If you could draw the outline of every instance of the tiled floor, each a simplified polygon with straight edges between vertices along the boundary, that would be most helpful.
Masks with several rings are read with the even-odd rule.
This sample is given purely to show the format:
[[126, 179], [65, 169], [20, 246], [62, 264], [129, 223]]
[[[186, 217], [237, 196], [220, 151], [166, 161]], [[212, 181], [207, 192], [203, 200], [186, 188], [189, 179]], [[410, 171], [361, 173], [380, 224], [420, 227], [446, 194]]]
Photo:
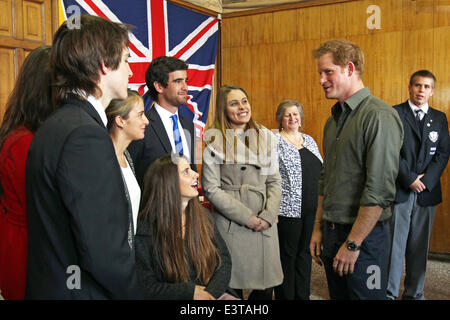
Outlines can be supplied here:
[[[424, 291], [424, 295], [427, 300], [450, 300], [450, 262], [448, 258], [444, 261], [440, 260], [429, 259], [427, 265], [427, 270]], [[329, 296], [327, 283], [324, 268], [313, 262], [311, 280], [311, 293], [310, 300], [329, 300]], [[403, 275], [401, 284], [400, 295], [403, 293], [403, 287], [404, 273]], [[244, 298], [247, 298], [250, 291], [248, 290], [244, 290]]]
[[[427, 300], [450, 300], [450, 262], [448, 262], [428, 259], [428, 263], [424, 291], [424, 295]], [[328, 300], [329, 298], [327, 283], [324, 269], [315, 263], [313, 262], [312, 276], [311, 281], [311, 300]], [[403, 274], [400, 295], [403, 291], [403, 280], [404, 276]]]

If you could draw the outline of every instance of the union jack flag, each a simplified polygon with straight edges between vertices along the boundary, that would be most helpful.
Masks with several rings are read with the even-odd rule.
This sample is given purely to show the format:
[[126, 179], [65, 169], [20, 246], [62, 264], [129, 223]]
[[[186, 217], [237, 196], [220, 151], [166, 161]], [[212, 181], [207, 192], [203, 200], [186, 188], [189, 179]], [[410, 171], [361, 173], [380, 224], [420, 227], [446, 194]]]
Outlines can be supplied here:
[[192, 119], [196, 130], [196, 136], [202, 139], [203, 131], [208, 115], [209, 104], [211, 93], [218, 39], [218, 19], [201, 14], [164, 0], [60, 0], [60, 16], [64, 13], [64, 19], [72, 15], [66, 9], [75, 8], [79, 8], [81, 13], [99, 16], [115, 22], [120, 22], [137, 26], [130, 35], [130, 42], [129, 47], [131, 56], [129, 60], [133, 75], [129, 82], [129, 87], [139, 92], [144, 98], [146, 111], [153, 102], [147, 93], [147, 88], [145, 84], [145, 73], [152, 59], [164, 55], [176, 57], [189, 62], [188, 79], [188, 92], [189, 98], [185, 107], [180, 107], [179, 112], [189, 119]]

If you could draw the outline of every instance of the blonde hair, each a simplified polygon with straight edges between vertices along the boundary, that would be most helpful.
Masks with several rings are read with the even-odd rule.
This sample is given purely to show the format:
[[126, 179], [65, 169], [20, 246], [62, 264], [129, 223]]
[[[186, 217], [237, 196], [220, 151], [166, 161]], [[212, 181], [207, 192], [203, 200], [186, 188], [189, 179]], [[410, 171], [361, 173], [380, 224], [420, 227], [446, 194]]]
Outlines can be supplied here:
[[130, 112], [137, 103], [142, 102], [143, 104], [143, 99], [138, 92], [128, 89], [128, 97], [125, 99], [113, 99], [108, 106], [105, 111], [108, 121], [107, 127], [109, 131], [115, 124], [115, 119], [118, 115], [124, 119], [128, 118]]
[[[238, 86], [234, 85], [223, 85], [219, 90], [216, 99], [216, 108], [214, 120], [211, 129], [216, 129], [220, 131], [222, 135], [223, 141], [210, 141], [205, 143], [214, 143], [215, 147], [222, 145], [224, 155], [226, 150], [225, 146], [233, 144], [235, 147], [231, 149], [236, 151], [236, 138], [237, 137], [233, 136], [233, 141], [227, 141], [227, 129], [233, 129], [232, 125], [227, 115], [227, 98], [230, 92], [234, 90], [239, 90], [244, 93], [247, 98], [248, 98], [246, 91], [242, 88]], [[254, 121], [251, 116], [249, 121], [246, 125], [245, 132], [249, 129], [254, 129], [259, 137], [259, 130], [261, 129], [261, 125]], [[246, 147], [249, 148], [249, 140], [254, 140], [247, 137], [246, 142]], [[255, 147], [255, 150], [258, 150], [259, 141], [255, 143], [257, 144], [251, 148]], [[232, 158], [236, 160], [233, 154]]]

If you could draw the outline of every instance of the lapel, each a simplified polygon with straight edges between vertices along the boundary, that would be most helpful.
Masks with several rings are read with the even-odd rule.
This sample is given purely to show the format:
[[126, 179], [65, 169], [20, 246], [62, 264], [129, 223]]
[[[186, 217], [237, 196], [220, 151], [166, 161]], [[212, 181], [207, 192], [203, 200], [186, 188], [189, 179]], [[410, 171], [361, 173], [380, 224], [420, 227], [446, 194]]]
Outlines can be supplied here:
[[415, 133], [417, 137], [421, 142], [422, 138], [422, 135], [421, 135], [415, 119], [414, 113], [412, 111], [408, 103], [408, 101], [406, 101], [402, 106], [402, 111], [404, 115], [404, 117], [406, 121], [411, 128], [414, 133]]
[[149, 115], [150, 126], [154, 132], [153, 133], [149, 138], [152, 140], [155, 135], [160, 142], [164, 149], [166, 153], [171, 153], [172, 149], [169, 138], [166, 131], [161, 119], [153, 104], [148, 113]]
[[422, 141], [426, 142], [429, 138], [430, 132], [435, 131], [437, 131], [436, 126], [436, 118], [434, 117], [434, 113], [433, 109], [429, 106], [428, 112], [425, 116], [423, 120], [424, 122], [424, 127], [422, 135]]
[[[180, 124], [181, 122], [182, 128], [185, 132], [185, 136], [187, 140], [187, 143], [189, 147], [189, 149], [191, 161], [193, 161], [194, 157], [194, 151], [192, 150], [195, 150], [194, 145], [195, 137], [192, 120], [187, 119], [182, 116], [179, 111], [179, 113], [178, 113]], [[190, 133], [187, 136], [186, 130]]]
[[102, 127], [106, 129], [106, 128], [100, 116], [91, 103], [86, 100], [83, 100], [74, 95], [71, 95], [69, 99], [67, 100], [67, 104], [72, 104], [76, 105], [80, 107], [87, 113]]

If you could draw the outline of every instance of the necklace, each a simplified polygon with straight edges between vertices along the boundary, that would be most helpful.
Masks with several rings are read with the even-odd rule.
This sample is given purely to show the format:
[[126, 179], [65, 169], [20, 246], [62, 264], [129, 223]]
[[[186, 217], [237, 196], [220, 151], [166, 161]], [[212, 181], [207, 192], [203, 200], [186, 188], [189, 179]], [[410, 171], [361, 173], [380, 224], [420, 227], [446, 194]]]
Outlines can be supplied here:
[[303, 147], [303, 139], [302, 135], [298, 132], [296, 132], [293, 138], [290, 137], [292, 136], [285, 132], [287, 131], [282, 131], [281, 133], [286, 139], [289, 143], [295, 146], [300, 149], [301, 148]]

